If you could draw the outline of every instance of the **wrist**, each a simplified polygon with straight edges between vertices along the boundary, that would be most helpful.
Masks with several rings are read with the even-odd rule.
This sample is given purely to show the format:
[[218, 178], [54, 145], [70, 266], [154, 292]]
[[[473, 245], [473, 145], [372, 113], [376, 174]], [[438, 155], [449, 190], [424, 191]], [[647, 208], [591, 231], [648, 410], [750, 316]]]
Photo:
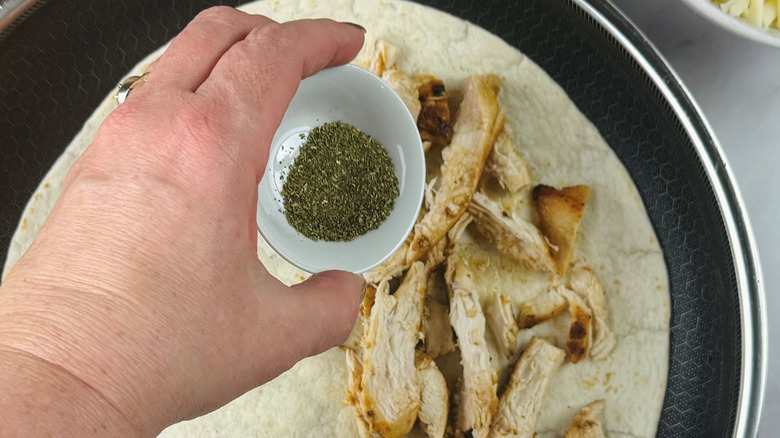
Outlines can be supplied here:
[[140, 432], [106, 399], [99, 393], [77, 377], [64, 369], [27, 352], [6, 347], [0, 338], [0, 436], [6, 437], [39, 436], [79, 436], [90, 437], [141, 436]]
[[[152, 436], [161, 429], [158, 417], [143, 410], [148, 406], [143, 398], [148, 392], [143, 380], [137, 377], [144, 374], [139, 360], [129, 360], [133, 353], [121, 342], [117, 342], [115, 330], [108, 320], [113, 308], [118, 306], [111, 297], [93, 291], [55, 286], [64, 283], [53, 276], [43, 279], [27, 274], [23, 269], [12, 271], [0, 289], [0, 375], [0, 426], [9, 418], [17, 417], [19, 436]], [[34, 427], [42, 433], [24, 433], [23, 421], [35, 421]], [[67, 422], [69, 434], [59, 430]], [[129, 327], [129, 323], [116, 323], [120, 327]], [[5, 437], [7, 432], [0, 428], [0, 436]], [[17, 410], [17, 414], [11, 414], [10, 408]]]

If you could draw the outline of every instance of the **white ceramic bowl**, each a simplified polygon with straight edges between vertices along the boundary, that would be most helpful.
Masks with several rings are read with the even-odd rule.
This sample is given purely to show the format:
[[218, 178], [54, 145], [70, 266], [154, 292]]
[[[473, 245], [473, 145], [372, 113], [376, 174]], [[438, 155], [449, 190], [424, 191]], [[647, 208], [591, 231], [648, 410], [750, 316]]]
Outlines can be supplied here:
[[[422, 204], [425, 182], [425, 162], [421, 139], [415, 121], [397, 94], [383, 81], [373, 74], [352, 64], [325, 70], [302, 81], [272, 141], [266, 172], [258, 187], [257, 225], [261, 234], [273, 249], [289, 262], [306, 271], [313, 273], [335, 269], [361, 273], [378, 265], [398, 249], [412, 230]], [[300, 135], [322, 124], [336, 121], [348, 123], [377, 140], [384, 146], [393, 162], [399, 183], [399, 195], [389, 216], [379, 227], [349, 242], [313, 241], [292, 228], [286, 220], [281, 192], [288, 167], [294, 160], [304, 142]]]
[[780, 47], [780, 31], [773, 29], [763, 30], [749, 24], [741, 18], [732, 16], [720, 9], [720, 6], [710, 0], [682, 0], [689, 6], [698, 13], [718, 25], [734, 33], [743, 37], [775, 47]]

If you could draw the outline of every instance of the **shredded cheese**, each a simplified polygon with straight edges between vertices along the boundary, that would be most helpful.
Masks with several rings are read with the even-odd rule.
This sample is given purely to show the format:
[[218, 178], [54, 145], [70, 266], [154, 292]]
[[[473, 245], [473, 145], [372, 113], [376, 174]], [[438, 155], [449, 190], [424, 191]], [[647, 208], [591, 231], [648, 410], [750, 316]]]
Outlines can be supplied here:
[[740, 18], [746, 21], [750, 25], [763, 29], [770, 29], [768, 28], [780, 29], [780, 20], [778, 20], [778, 12], [780, 9], [780, 0], [712, 0], [725, 12], [732, 16]]

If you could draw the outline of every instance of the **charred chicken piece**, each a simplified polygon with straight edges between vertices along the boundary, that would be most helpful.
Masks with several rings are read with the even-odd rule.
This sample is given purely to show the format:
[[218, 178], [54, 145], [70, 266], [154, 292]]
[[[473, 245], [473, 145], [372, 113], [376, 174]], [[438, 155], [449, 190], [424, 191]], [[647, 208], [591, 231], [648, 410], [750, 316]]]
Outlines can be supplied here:
[[537, 185], [532, 192], [540, 222], [540, 229], [549, 242], [552, 256], [555, 261], [557, 275], [563, 276], [568, 268], [572, 257], [579, 223], [586, 203], [590, 193], [590, 187], [583, 185], [566, 187], [560, 190], [544, 185]]
[[452, 137], [453, 131], [450, 119], [450, 112], [448, 104], [448, 97], [444, 83], [440, 80], [432, 76], [420, 76], [416, 78], [420, 84], [418, 87], [418, 98], [421, 106], [417, 120], [417, 125], [420, 131], [421, 137], [424, 141], [430, 141], [436, 144], [444, 146], [449, 144]]
[[573, 419], [571, 424], [564, 434], [564, 438], [604, 438], [602, 426], [597, 417], [603, 411], [605, 404], [605, 400], [601, 399], [591, 403], [583, 408]]

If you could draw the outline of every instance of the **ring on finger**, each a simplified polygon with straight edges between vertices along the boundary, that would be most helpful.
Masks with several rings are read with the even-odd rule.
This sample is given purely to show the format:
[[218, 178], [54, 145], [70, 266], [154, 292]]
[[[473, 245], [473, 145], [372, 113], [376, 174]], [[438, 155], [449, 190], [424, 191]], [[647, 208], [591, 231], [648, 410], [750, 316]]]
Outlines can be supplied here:
[[119, 84], [117, 93], [114, 96], [118, 104], [124, 103], [132, 90], [134, 88], [141, 83], [146, 82], [149, 72], [145, 72], [140, 76], [133, 76], [129, 77]]

